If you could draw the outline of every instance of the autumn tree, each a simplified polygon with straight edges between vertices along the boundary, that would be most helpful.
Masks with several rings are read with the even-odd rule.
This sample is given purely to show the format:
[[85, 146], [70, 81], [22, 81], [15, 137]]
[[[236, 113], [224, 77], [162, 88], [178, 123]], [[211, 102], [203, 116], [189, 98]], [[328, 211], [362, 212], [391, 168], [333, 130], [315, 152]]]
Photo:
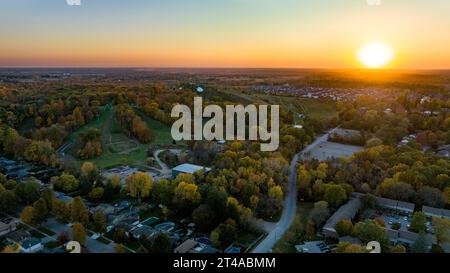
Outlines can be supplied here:
[[28, 206], [24, 208], [20, 216], [21, 219], [25, 224], [32, 225], [34, 224], [33, 218], [34, 212], [34, 210], [32, 206]]
[[82, 224], [86, 226], [89, 220], [88, 210], [87, 209], [84, 204], [84, 203], [80, 196], [73, 198], [71, 206], [71, 218], [72, 222], [77, 222]]
[[141, 203], [141, 199], [149, 196], [153, 185], [153, 181], [152, 177], [145, 173], [141, 172], [136, 172], [127, 178], [127, 189], [132, 197], [138, 199], [138, 203]]
[[82, 245], [84, 245], [86, 240], [86, 231], [84, 226], [80, 223], [74, 223], [72, 226], [72, 237], [74, 241], [78, 242]]
[[399, 244], [400, 245], [397, 245], [393, 247], [390, 249], [390, 253], [406, 253], [407, 251], [405, 247], [403, 245]]
[[55, 154], [54, 150], [50, 142], [46, 140], [47, 141], [32, 141], [30, 145], [27, 148], [24, 153], [24, 156], [26, 160], [31, 161], [38, 162], [48, 166], [49, 165], [51, 164]]
[[335, 252], [338, 253], [366, 253], [368, 252], [365, 247], [360, 245], [354, 244], [352, 244], [348, 242], [341, 242], [337, 244]]
[[341, 220], [336, 224], [335, 229], [338, 232], [339, 236], [343, 236], [352, 235], [353, 231], [353, 225], [351, 221], [349, 220]]
[[436, 235], [437, 243], [440, 244], [450, 243], [450, 220], [446, 218], [440, 218], [434, 217], [433, 220], [433, 224], [435, 235]]
[[268, 194], [269, 198], [277, 199], [278, 200], [282, 201], [284, 197], [283, 197], [284, 195], [282, 189], [279, 185], [277, 185], [270, 188], [269, 189]]
[[71, 210], [68, 204], [62, 200], [54, 199], [54, 201], [52, 203], [52, 212], [59, 220], [67, 222], [70, 220], [71, 216]]
[[197, 185], [184, 182], [181, 182], [176, 188], [174, 192], [174, 199], [173, 201], [177, 207], [180, 211], [188, 212], [192, 211], [193, 208], [199, 203], [201, 199], [201, 195], [198, 191], [198, 187]]
[[126, 251], [125, 252], [125, 247], [121, 244], [115, 244], [114, 251], [115, 249], [115, 253], [125, 253]]
[[106, 231], [106, 218], [103, 212], [99, 210], [100, 211], [95, 212], [93, 218], [94, 229], [97, 233], [98, 232], [102, 233]]

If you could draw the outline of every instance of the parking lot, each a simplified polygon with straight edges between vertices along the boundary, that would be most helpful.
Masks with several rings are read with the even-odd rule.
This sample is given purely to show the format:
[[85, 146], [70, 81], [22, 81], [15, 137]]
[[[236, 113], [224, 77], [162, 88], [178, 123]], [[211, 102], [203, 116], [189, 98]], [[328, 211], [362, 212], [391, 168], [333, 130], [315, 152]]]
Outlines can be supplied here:
[[[393, 226], [396, 223], [400, 223], [400, 225], [401, 225], [399, 230], [408, 231], [412, 218], [411, 216], [406, 216], [398, 215], [389, 214], [381, 216], [384, 220], [387, 228], [394, 229]], [[432, 232], [432, 223], [429, 221], [426, 222], [427, 230], [428, 232]]]
[[324, 161], [333, 158], [348, 157], [359, 151], [363, 149], [363, 147], [351, 145], [336, 143], [327, 141], [323, 141], [317, 145], [307, 153], [302, 156], [307, 160], [316, 159], [320, 161]]

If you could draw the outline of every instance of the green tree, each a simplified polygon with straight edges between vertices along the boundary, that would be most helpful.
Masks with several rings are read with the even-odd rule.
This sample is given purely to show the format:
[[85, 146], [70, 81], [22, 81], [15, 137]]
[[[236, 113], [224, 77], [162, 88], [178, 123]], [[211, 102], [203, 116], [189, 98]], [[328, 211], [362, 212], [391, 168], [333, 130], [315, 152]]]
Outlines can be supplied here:
[[425, 232], [426, 232], [427, 228], [426, 223], [426, 217], [424, 213], [419, 211], [414, 213], [410, 224], [409, 230], [416, 233]]
[[80, 179], [83, 191], [87, 192], [91, 191], [92, 187], [97, 183], [100, 178], [100, 173], [94, 163], [90, 162], [84, 162], [80, 170]]
[[93, 188], [89, 195], [90, 200], [94, 201], [98, 201], [101, 200], [104, 194], [104, 189], [100, 187], [95, 187], [97, 188]]
[[69, 193], [74, 191], [78, 189], [80, 184], [78, 180], [72, 175], [64, 173], [60, 177], [56, 179], [55, 184], [56, 187], [65, 193]]
[[71, 218], [72, 222], [78, 222], [86, 226], [89, 220], [88, 210], [86, 208], [82, 199], [78, 195], [78, 197], [73, 198], [71, 206]]
[[156, 204], [170, 205], [172, 201], [174, 193], [175, 188], [175, 184], [170, 181], [166, 179], [163, 179], [158, 182], [160, 183], [155, 183], [155, 184], [152, 190], [152, 198]]
[[42, 222], [44, 222], [47, 216], [49, 211], [48, 210], [46, 203], [44, 199], [40, 198], [33, 204], [33, 222], [38, 225], [42, 224]]
[[210, 235], [209, 237], [211, 241], [213, 246], [216, 247], [220, 247], [222, 243], [221, 243], [220, 239], [220, 235], [218, 230], [213, 230]]
[[314, 204], [314, 208], [311, 211], [309, 216], [314, 222], [316, 226], [317, 227], [318, 227], [322, 226], [329, 217], [330, 216], [330, 212], [328, 208], [328, 203], [325, 201], [319, 201]]
[[99, 210], [100, 211], [95, 212], [93, 218], [94, 229], [97, 233], [98, 232], [102, 233], [106, 231], [106, 218], [103, 212]]
[[430, 244], [427, 239], [424, 233], [420, 233], [417, 238], [413, 243], [411, 246], [411, 252], [414, 253], [428, 253], [429, 251]]
[[15, 191], [10, 190], [6, 190], [2, 192], [0, 192], [0, 211], [3, 212], [10, 213], [14, 213], [16, 210], [18, 204], [17, 201], [17, 197], [14, 192]]
[[169, 237], [164, 233], [161, 232], [156, 235], [152, 244], [152, 252], [155, 253], [165, 253], [167, 254], [172, 253], [172, 245]]
[[214, 227], [215, 221], [216, 213], [212, 210], [210, 206], [206, 204], [202, 204], [192, 212], [192, 219], [198, 229], [202, 231], [207, 231], [212, 230], [210, 229]]
[[121, 180], [120, 176], [116, 175], [113, 175], [109, 177], [104, 190], [103, 198], [106, 202], [110, 202], [118, 198], [121, 188]]
[[20, 183], [16, 186], [15, 191], [16, 194], [22, 201], [23, 202], [27, 204], [32, 204], [39, 199], [40, 195], [40, 185], [37, 181], [33, 180], [31, 180], [24, 182]]
[[227, 219], [224, 223], [220, 224], [216, 229], [211, 232], [210, 238], [214, 245], [218, 247], [219, 245], [223, 246], [231, 244], [236, 239], [237, 227], [236, 222], [232, 219]]
[[347, 198], [346, 192], [344, 188], [342, 186], [338, 185], [330, 185], [326, 187], [324, 196], [324, 200], [328, 202], [328, 203], [331, 207], [336, 208], [340, 206]]
[[371, 241], [376, 241], [380, 243], [384, 247], [388, 245], [388, 242], [385, 229], [380, 226], [375, 222], [370, 220], [365, 220], [367, 221], [357, 223], [354, 228], [355, 234], [365, 243], [367, 243]]
[[41, 198], [46, 202], [47, 207], [49, 211], [52, 211], [53, 207], [53, 203], [56, 198], [54, 193], [52, 189], [48, 188], [47, 188], [43, 190], [41, 194]]

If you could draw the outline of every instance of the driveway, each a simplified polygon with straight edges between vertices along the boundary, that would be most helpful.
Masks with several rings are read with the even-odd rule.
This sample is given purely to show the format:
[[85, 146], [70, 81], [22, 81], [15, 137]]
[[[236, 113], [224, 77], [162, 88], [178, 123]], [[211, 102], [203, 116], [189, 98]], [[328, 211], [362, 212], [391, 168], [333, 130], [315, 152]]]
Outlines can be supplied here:
[[[86, 240], [86, 247], [93, 253], [113, 253], [115, 252], [114, 248], [116, 244], [109, 240], [109, 244], [105, 244], [97, 240], [87, 237]], [[50, 218], [42, 225], [45, 227], [51, 230], [56, 233], [53, 237], [56, 241], [58, 237], [62, 232], [66, 232], [71, 238], [72, 236], [72, 229], [69, 225], [60, 223], [54, 218]]]

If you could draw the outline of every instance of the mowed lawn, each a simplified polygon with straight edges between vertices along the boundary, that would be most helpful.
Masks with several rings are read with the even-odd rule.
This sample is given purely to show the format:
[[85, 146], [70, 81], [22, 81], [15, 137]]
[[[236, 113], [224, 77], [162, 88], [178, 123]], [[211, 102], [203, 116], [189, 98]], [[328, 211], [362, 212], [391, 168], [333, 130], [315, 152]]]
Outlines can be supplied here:
[[[90, 161], [96, 164], [99, 168], [106, 169], [121, 165], [126, 165], [140, 167], [145, 167], [145, 163], [148, 149], [151, 145], [168, 145], [172, 144], [172, 140], [169, 127], [144, 115], [139, 114], [148, 125], [154, 136], [154, 141], [149, 144], [141, 144], [136, 140], [125, 135], [114, 117], [114, 108], [110, 109], [103, 108], [98, 118], [87, 124], [80, 129], [70, 135], [68, 141], [75, 143], [65, 156], [68, 157], [79, 165], [86, 161]], [[86, 132], [89, 128], [95, 128], [101, 131], [102, 137], [103, 151], [102, 155], [94, 159], [86, 160], [82, 160], [76, 157], [76, 153], [75, 149], [78, 145], [80, 133]]]
[[139, 110], [135, 110], [136, 114], [137, 114], [146, 122], [148, 126], [151, 130], [153, 135], [153, 139], [152, 144], [155, 145], [171, 145], [172, 143], [171, 128], [159, 121], [153, 119], [147, 116]]

